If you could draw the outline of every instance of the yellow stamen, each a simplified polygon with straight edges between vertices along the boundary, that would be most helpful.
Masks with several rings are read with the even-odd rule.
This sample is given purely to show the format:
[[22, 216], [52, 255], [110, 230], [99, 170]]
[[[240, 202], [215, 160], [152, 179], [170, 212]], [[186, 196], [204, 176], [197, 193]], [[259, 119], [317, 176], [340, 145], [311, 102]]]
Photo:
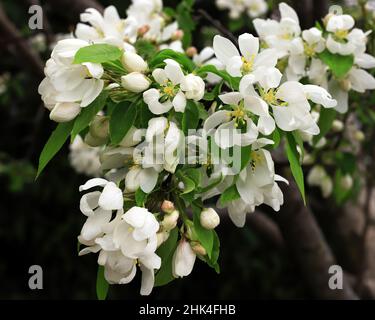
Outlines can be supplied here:
[[334, 34], [337, 39], [341, 40], [345, 40], [347, 37], [349, 32], [347, 31], [349, 30], [339, 30], [334, 33]]
[[255, 55], [253, 55], [248, 59], [244, 58], [246, 57], [241, 57], [241, 59], [243, 63], [242, 67], [242, 71], [245, 73], [249, 73], [253, 71], [254, 62], [255, 58]]

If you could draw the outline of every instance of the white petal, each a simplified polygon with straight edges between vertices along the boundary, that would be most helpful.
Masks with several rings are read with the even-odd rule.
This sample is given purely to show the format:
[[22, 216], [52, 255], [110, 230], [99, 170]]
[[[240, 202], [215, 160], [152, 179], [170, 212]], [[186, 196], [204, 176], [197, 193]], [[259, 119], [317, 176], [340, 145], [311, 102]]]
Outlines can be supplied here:
[[177, 93], [177, 94], [174, 98], [172, 102], [174, 109], [178, 112], [183, 112], [185, 111], [186, 103], [186, 98], [183, 92], [181, 91]]
[[104, 187], [108, 182], [107, 180], [100, 178], [95, 178], [88, 180], [85, 184], [80, 186], [79, 189], [80, 192], [90, 189], [94, 187], [101, 186], [99, 187]]
[[214, 36], [213, 45], [216, 57], [224, 64], [226, 65], [228, 63], [229, 59], [233, 57], [234, 56], [239, 56], [239, 53], [235, 45], [229, 40], [219, 35]]
[[228, 93], [219, 95], [220, 100], [225, 104], [229, 105], [233, 105], [237, 106], [239, 103], [243, 98], [242, 94], [238, 92], [232, 92]]
[[82, 196], [82, 197], [80, 201], [80, 208], [81, 212], [87, 216], [94, 214], [94, 211], [92, 211], [98, 207], [98, 201], [101, 194], [101, 192], [97, 191], [94, 192], [88, 193]]
[[135, 228], [141, 228], [145, 223], [147, 217], [149, 213], [147, 209], [139, 207], [133, 207], [127, 211], [123, 216], [123, 220]]
[[154, 284], [154, 270], [147, 269], [147, 268], [141, 265], [142, 274], [141, 287], [140, 294], [144, 296], [151, 294]]
[[122, 190], [118, 188], [116, 184], [112, 182], [109, 182], [104, 188], [101, 195], [99, 199], [99, 206], [104, 209], [107, 210], [118, 210], [123, 208], [123, 200], [124, 202]]
[[245, 34], [240, 35], [238, 40], [239, 42], [239, 46], [242, 56], [249, 60], [249, 59], [253, 59], [258, 54], [259, 48], [259, 39], [248, 33], [243, 33]]
[[167, 59], [163, 61], [166, 63], [165, 70], [166, 74], [170, 80], [171, 80], [174, 85], [180, 84], [184, 78], [184, 75], [179, 64], [175, 61], [171, 59]]
[[143, 169], [140, 176], [140, 186], [143, 192], [148, 193], [150, 193], [155, 187], [159, 176], [157, 171], [156, 171], [152, 168], [145, 168], [147, 169]]
[[225, 122], [227, 122], [231, 120], [230, 112], [223, 110], [222, 110], [214, 113], [206, 119], [205, 123], [203, 128], [206, 133], [206, 134], [210, 134], [210, 131], [214, 128]]

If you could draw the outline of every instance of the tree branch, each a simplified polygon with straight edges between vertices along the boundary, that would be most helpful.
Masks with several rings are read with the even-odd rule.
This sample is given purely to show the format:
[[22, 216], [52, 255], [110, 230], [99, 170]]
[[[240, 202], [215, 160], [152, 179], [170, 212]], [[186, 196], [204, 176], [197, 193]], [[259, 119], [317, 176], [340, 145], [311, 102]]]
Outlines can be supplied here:
[[222, 25], [220, 21], [215, 19], [211, 16], [204, 10], [202, 9], [198, 9], [197, 12], [199, 15], [207, 21], [214, 27], [224, 36], [231, 40], [233, 43], [237, 45], [238, 43], [238, 41], [236, 37], [227, 29]]
[[[277, 215], [277, 219], [288, 248], [290, 249], [296, 261], [307, 284], [315, 297], [322, 299], [358, 299], [344, 273], [343, 290], [331, 290], [328, 285], [329, 279], [331, 276], [328, 272], [329, 268], [337, 263], [309, 207], [304, 205], [302, 201], [296, 185], [293, 181], [289, 187], [282, 186], [284, 197], [286, 200], [281, 212]], [[292, 181], [291, 177], [288, 181]]]
[[[258, 210], [253, 213], [247, 215], [246, 225], [259, 235], [262, 238], [277, 249], [285, 249], [285, 242], [278, 225], [264, 213]], [[215, 208], [221, 217], [229, 217], [227, 209], [221, 209]]]
[[64, 10], [70, 14], [75, 16], [80, 14], [83, 12], [88, 8], [92, 8], [97, 9], [101, 14], [104, 10], [103, 6], [98, 2], [95, 0], [48, 0], [48, 3], [53, 5], [53, 8], [57, 10]]
[[24, 62], [25, 66], [30, 68], [38, 77], [38, 78], [42, 78], [44, 74], [43, 70], [44, 68], [44, 64], [39, 56], [22, 36], [21, 34], [14, 24], [10, 21], [5, 12], [1, 4], [0, 5], [0, 29], [5, 36], [14, 39], [12, 43], [16, 48], [15, 53], [21, 58], [20, 61]]

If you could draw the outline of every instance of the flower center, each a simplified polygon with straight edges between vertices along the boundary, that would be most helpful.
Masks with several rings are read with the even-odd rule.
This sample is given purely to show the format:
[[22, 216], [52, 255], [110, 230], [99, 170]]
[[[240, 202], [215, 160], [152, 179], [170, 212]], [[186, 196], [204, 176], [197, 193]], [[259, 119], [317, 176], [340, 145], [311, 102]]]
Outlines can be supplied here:
[[347, 38], [348, 34], [348, 30], [339, 30], [335, 32], [334, 35], [338, 40], [345, 40]]
[[269, 105], [273, 105], [277, 103], [277, 100], [276, 95], [274, 89], [271, 89], [266, 92], [262, 94], [262, 96], [263, 100], [269, 104]]
[[241, 57], [242, 63], [242, 71], [247, 74], [248, 73], [252, 72], [253, 70], [255, 56], [254, 54], [248, 59], [244, 58], [246, 57]]
[[293, 38], [292, 34], [288, 33], [284, 33], [280, 35], [279, 34], [279, 38], [283, 40], [292, 40]]
[[231, 116], [237, 119], [240, 119], [244, 118], [245, 114], [244, 109], [239, 106], [238, 106], [231, 112]]
[[306, 42], [303, 43], [305, 55], [308, 57], [314, 57], [315, 55], [316, 44], [311, 44], [311, 45]]

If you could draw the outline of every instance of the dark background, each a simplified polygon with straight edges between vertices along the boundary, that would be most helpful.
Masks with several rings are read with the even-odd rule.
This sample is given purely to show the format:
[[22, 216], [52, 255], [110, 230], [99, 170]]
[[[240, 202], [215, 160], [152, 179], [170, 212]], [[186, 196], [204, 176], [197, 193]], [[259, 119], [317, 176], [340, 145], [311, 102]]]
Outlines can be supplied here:
[[[36, 90], [42, 76], [36, 62], [21, 53], [16, 43], [20, 41], [27, 43], [38, 31], [29, 30], [27, 24], [29, 17], [27, 10], [34, 1], [0, 1], [3, 11], [19, 32], [19, 36], [11, 34], [4, 24], [4, 16], [0, 17], [3, 23], [0, 27], [0, 74], [7, 71], [10, 75], [7, 92], [0, 96], [0, 299], [96, 299], [95, 286], [97, 268], [96, 255], [77, 256], [77, 237], [85, 219], [79, 210], [79, 186], [89, 178], [77, 174], [69, 165], [67, 146], [58, 154], [38, 180], [33, 182], [39, 154], [55, 125], [48, 117]], [[154, 288], [151, 299], [297, 299], [318, 297], [303, 279], [311, 275], [305, 275], [292, 251], [267, 239], [252, 221], [243, 229], [236, 228], [226, 217], [217, 230], [221, 238], [220, 276], [198, 259], [192, 274], [187, 278], [177, 280], [163, 288]], [[50, 34], [65, 33], [73, 29], [79, 18], [78, 12], [71, 2], [53, 1], [41, 1], [48, 20]], [[295, 6], [299, 11], [304, 27], [312, 26], [314, 19], [322, 17], [325, 13], [328, 3], [324, 1], [295, 1]], [[125, 286], [110, 286], [109, 299], [139, 299], [140, 271], [135, 281]], [[34, 264], [42, 266], [44, 274], [43, 290], [30, 290], [28, 286], [28, 268]], [[217, 10], [212, 1], [198, 1], [198, 5], [224, 24], [228, 21], [227, 12]], [[201, 49], [205, 43], [210, 43], [210, 32], [201, 28], [208, 22], [203, 20], [194, 34], [194, 43]], [[323, 210], [318, 212], [317, 217], [328, 233], [327, 237], [330, 241], [330, 218]], [[129, 1], [98, 1], [104, 6], [114, 4], [123, 17]], [[273, 218], [284, 214], [282, 210], [279, 214], [269, 212], [266, 216]], [[41, 60], [48, 59], [49, 51], [39, 54]], [[175, 6], [178, 1], [165, 1], [165, 5]], [[335, 248], [334, 240], [329, 242]]]

